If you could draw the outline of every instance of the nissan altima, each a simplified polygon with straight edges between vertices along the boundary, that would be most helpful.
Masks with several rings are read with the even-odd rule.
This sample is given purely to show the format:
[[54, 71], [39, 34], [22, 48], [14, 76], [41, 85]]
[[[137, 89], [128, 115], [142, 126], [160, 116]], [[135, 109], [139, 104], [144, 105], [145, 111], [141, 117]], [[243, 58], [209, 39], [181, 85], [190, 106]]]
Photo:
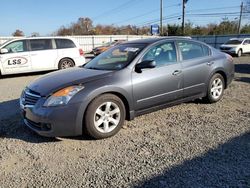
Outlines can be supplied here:
[[232, 57], [211, 47], [207, 44], [183, 37], [160, 37], [162, 38], [147, 39], [132, 41], [120, 44], [108, 50], [95, 58], [88, 63], [80, 67], [63, 70], [47, 74], [35, 80], [24, 89], [20, 98], [20, 104], [24, 122], [29, 128], [41, 135], [50, 137], [65, 136], [74, 136], [87, 134], [96, 139], [106, 138], [115, 135], [121, 128], [125, 120], [132, 120], [137, 116], [157, 110], [172, 105], [200, 98], [212, 103], [219, 101], [222, 97], [224, 91], [231, 82], [234, 76], [234, 66]]

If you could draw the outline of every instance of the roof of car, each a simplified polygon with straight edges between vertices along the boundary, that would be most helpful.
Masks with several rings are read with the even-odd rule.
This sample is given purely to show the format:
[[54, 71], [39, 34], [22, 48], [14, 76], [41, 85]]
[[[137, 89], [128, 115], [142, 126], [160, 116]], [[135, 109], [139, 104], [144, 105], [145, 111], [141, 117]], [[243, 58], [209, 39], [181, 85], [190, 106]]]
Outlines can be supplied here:
[[250, 38], [232, 38], [229, 40], [237, 40], [241, 41], [246, 40], [250, 40]]
[[187, 37], [183, 36], [185, 37], [174, 36], [171, 36], [167, 37], [158, 37], [152, 38], [142, 39], [136, 40], [125, 42], [125, 44], [138, 43], [149, 44], [157, 42], [162, 40], [169, 39], [186, 39], [190, 40], [191, 38], [192, 37]]

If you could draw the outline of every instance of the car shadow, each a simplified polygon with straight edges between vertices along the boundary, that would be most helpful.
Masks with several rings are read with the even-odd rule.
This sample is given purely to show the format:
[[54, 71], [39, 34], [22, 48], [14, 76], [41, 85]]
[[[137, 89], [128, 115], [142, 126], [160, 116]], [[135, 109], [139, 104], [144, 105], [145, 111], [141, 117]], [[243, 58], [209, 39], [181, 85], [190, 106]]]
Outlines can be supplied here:
[[192, 159], [188, 159], [182, 163], [171, 168], [167, 169], [159, 175], [149, 178], [141, 182], [137, 182], [135, 187], [155, 187], [153, 188], [162, 187], [250, 187], [250, 158], [249, 160], [250, 152], [250, 132], [246, 132], [246, 133], [240, 136], [234, 138], [230, 140], [223, 144], [219, 145], [216, 149], [212, 149], [203, 154]]
[[235, 64], [235, 72], [238, 73], [246, 74], [250, 74], [250, 64]]
[[55, 142], [60, 141], [59, 139], [55, 138], [49, 138], [40, 136], [32, 131], [24, 125], [24, 124], [21, 117], [19, 109], [19, 99], [3, 102], [0, 103], [0, 139], [3, 138], [8, 138], [22, 140], [26, 142], [34, 143]]
[[248, 83], [250, 83], [250, 78], [248, 77], [236, 77], [235, 80], [236, 81]]

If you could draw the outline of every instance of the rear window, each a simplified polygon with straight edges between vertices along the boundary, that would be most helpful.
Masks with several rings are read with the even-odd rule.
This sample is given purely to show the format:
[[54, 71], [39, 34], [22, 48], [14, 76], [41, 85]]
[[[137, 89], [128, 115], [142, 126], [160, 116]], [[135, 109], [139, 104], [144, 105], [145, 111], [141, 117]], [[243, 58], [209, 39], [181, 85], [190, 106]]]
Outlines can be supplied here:
[[182, 41], [177, 43], [181, 52], [182, 58], [184, 60], [186, 60], [198, 58], [206, 56], [208, 56], [210, 52], [208, 47], [205, 46], [198, 43], [187, 41]]
[[66, 39], [55, 39], [57, 48], [59, 49], [70, 48], [75, 48], [76, 46], [72, 40]]
[[31, 51], [35, 51], [44, 50], [52, 49], [52, 40], [50, 39], [33, 39], [31, 40], [30, 41], [30, 45]]
[[202, 44], [204, 56], [209, 56], [210, 54], [210, 50], [207, 46], [203, 45]]

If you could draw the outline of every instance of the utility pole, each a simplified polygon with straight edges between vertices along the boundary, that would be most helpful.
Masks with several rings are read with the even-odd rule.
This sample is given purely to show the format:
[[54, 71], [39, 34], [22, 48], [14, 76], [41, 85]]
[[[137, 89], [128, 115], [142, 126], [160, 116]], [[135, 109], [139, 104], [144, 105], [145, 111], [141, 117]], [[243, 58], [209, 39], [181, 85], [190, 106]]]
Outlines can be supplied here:
[[183, 1], [182, 4], [182, 34], [184, 37], [185, 33], [185, 5], [187, 1], [188, 0], [181, 0]]
[[243, 2], [241, 2], [240, 10], [240, 14], [238, 26], [238, 34], [240, 34], [241, 24], [242, 17], [243, 7]]
[[160, 35], [163, 36], [163, 0], [160, 0]]

